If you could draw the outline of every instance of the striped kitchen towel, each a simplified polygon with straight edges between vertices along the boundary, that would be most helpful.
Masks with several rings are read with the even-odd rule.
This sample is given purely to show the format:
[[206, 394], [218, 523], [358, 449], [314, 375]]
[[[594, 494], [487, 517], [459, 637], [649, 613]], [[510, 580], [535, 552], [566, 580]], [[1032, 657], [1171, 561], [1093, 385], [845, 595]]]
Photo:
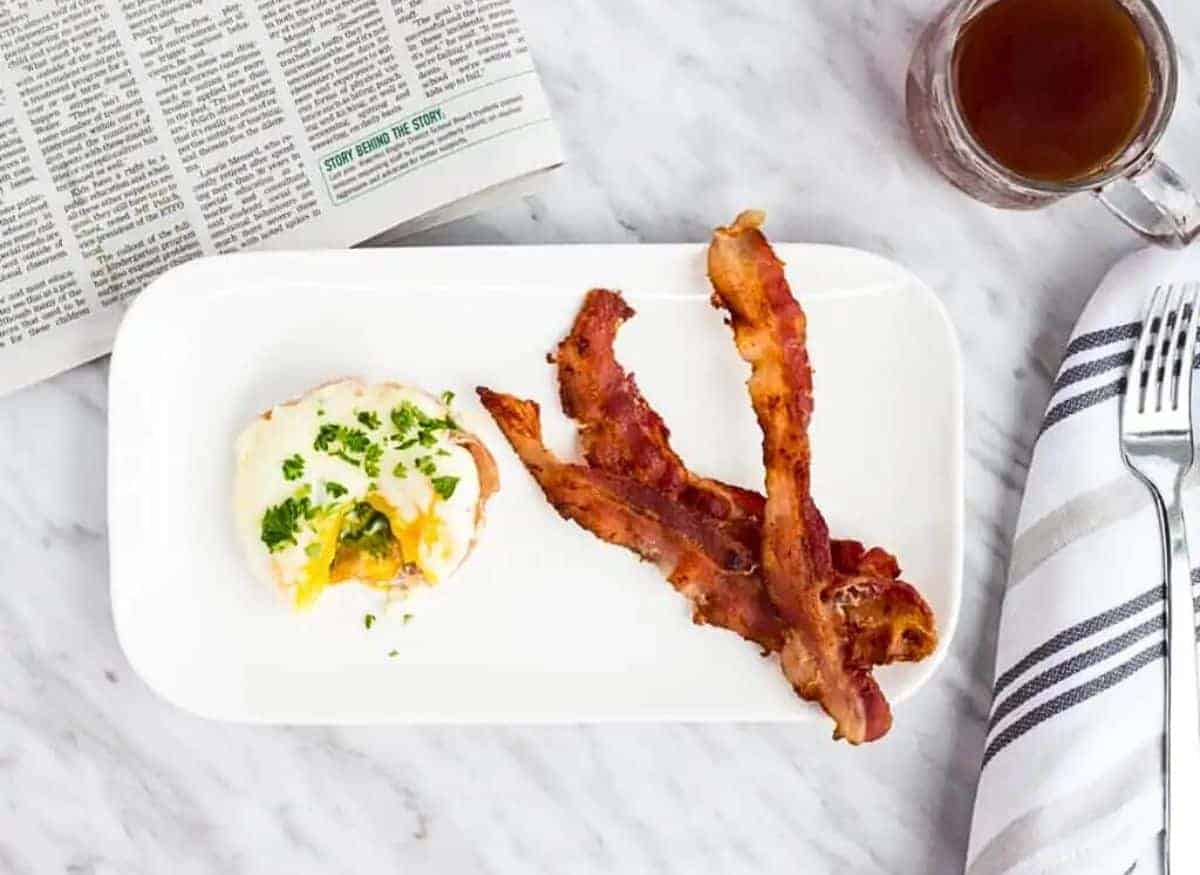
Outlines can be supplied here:
[[[1118, 409], [1144, 305], [1156, 284], [1200, 280], [1200, 251], [1144, 251], [1127, 258], [1110, 272], [1080, 318], [1064, 356], [1036, 442], [1013, 546], [999, 632], [994, 688], [967, 859], [967, 875], [1090, 873], [1118, 875], [1161, 872], [1164, 645], [1164, 616], [1159, 533], [1148, 490], [1125, 468], [1119, 454]], [[1185, 489], [1194, 583], [1200, 583], [1200, 478], [1194, 473]]]

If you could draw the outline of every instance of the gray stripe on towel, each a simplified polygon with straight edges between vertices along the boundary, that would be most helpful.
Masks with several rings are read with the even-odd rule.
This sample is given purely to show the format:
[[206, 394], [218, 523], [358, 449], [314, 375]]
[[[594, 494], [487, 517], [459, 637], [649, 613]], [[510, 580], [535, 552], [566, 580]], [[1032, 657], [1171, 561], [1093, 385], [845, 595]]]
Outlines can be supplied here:
[[1139, 336], [1142, 322], [1136, 321], [1096, 331], [1079, 336], [1070, 342], [1064, 354], [1064, 359], [1069, 357], [1079, 352], [1099, 347], [1121, 340], [1133, 339]]
[[1050, 428], [1072, 416], [1090, 409], [1106, 401], [1124, 394], [1127, 379], [1123, 376], [1113, 382], [1081, 393], [1051, 407], [1046, 414], [1038, 434], [1039, 438]]
[[[1010, 872], [1039, 853], [1058, 844], [1065, 844], [1072, 834], [1114, 815], [1130, 800], [1145, 792], [1156, 792], [1162, 767], [1161, 739], [1155, 738], [1122, 760], [1110, 771], [1089, 785], [1032, 810], [1013, 821], [991, 839], [968, 866], [965, 875], [1000, 875]], [[1125, 865], [1120, 861], [1108, 861], [1114, 866]], [[1092, 848], [1093, 853], [1112, 849]], [[1081, 857], [1078, 862], [1084, 865], [1088, 860]]]
[[1027, 579], [1037, 567], [1053, 555], [1080, 538], [1131, 516], [1152, 502], [1148, 490], [1130, 474], [1124, 474], [1108, 483], [1074, 498], [1047, 514], [1015, 539], [1011, 556], [1008, 589], [1013, 590]]
[[1162, 641], [1145, 649], [1126, 662], [1086, 682], [1042, 703], [1008, 725], [995, 736], [985, 749], [980, 771], [986, 768], [993, 758], [1007, 747], [1044, 722], [1065, 712], [1103, 693], [1131, 677], [1143, 668], [1164, 657], [1166, 653], [1166, 641]]
[[1052, 387], [1051, 393], [1052, 397], [1069, 385], [1121, 368], [1127, 369], [1132, 363], [1133, 357], [1133, 350], [1131, 349], [1065, 369], [1060, 374]]
[[[1120, 622], [1127, 620], [1151, 606], [1163, 602], [1163, 589], [1161, 584], [1116, 607], [1102, 612], [1059, 632], [1029, 652], [1012, 666], [997, 677], [994, 687], [994, 695], [997, 699], [1003, 691], [1033, 666], [1058, 653], [1064, 649]], [[1193, 569], [1192, 574], [1193, 585], [1200, 584], [1200, 569]]]
[[996, 703], [988, 726], [989, 734], [1008, 715], [1040, 693], [1077, 674], [1126, 650], [1135, 644], [1156, 633], [1161, 634], [1165, 626], [1165, 611], [1152, 618], [1097, 646], [1084, 651], [1056, 665], [1022, 685], [1006, 698]]

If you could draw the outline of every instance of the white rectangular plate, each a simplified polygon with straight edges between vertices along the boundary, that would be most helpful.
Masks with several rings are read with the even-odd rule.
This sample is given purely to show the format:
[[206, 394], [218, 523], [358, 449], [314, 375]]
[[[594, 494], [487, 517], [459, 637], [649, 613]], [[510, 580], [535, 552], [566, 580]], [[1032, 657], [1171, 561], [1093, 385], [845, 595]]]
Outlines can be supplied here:
[[[762, 483], [761, 443], [744, 384], [747, 373], [720, 313], [709, 306], [703, 245], [428, 249], [235, 256], [193, 262], [160, 278], [132, 307], [115, 342], [110, 385], [110, 493], [111, 591], [117, 634], [132, 665], [161, 696], [195, 713], [228, 720], [301, 723], [654, 719], [788, 720], [814, 717], [817, 708], [796, 699], [773, 660], [728, 631], [692, 625], [688, 606], [653, 567], [556, 516], [474, 397], [478, 384], [539, 400], [551, 446], [571, 454], [573, 430], [561, 414], [547, 355], [566, 332], [588, 287], [621, 288], [639, 314], [619, 334], [618, 355], [671, 428], [675, 447], [694, 471], [756, 488]], [[348, 374], [456, 391], [460, 418], [489, 444], [503, 479], [478, 548], [457, 575], [405, 604], [384, 609], [382, 595], [353, 584], [334, 588], [308, 613], [293, 613], [270, 587], [250, 577], [230, 518], [235, 435], [259, 413], [322, 382]], [[808, 313], [815, 374], [814, 493], [835, 534], [889, 547], [936, 612], [942, 642], [925, 663], [884, 668], [876, 673], [894, 704], [927, 680], [950, 644], [960, 600], [962, 505], [962, 405], [959, 354], [951, 325], [935, 296], [906, 270], [866, 252], [824, 246], [780, 245], [792, 283]], [[362, 621], [367, 610], [381, 617], [369, 631]]]

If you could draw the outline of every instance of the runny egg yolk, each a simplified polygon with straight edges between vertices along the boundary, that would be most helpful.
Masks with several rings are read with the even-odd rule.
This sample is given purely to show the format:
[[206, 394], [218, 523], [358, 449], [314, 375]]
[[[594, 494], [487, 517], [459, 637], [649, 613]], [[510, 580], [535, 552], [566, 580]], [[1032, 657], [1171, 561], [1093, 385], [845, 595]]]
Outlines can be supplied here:
[[437, 572], [425, 561], [432, 549], [443, 543], [443, 558], [448, 558], [450, 549], [444, 542], [444, 524], [434, 512], [432, 504], [412, 519], [406, 521], [385, 498], [376, 492], [370, 492], [361, 501], [386, 519], [387, 531], [378, 535], [369, 547], [360, 540], [343, 538], [349, 520], [355, 509], [353, 504], [348, 504], [316, 523], [316, 534], [302, 578], [295, 591], [296, 607], [310, 607], [326, 587], [349, 580], [356, 580], [370, 586], [386, 588], [398, 577], [403, 567], [409, 564], [431, 584], [439, 582]]

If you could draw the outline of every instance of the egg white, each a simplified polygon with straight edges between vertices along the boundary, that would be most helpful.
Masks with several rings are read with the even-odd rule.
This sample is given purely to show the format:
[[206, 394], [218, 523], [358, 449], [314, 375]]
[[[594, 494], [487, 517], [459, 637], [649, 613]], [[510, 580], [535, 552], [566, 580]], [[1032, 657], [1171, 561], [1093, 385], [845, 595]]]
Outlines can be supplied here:
[[[435, 584], [451, 575], [461, 564], [475, 541], [481, 485], [477, 464], [470, 451], [454, 440], [455, 432], [445, 429], [433, 430], [434, 443], [401, 449], [389, 436], [397, 433], [390, 416], [405, 400], [433, 419], [447, 417], [447, 406], [423, 390], [392, 383], [368, 385], [359, 379], [347, 379], [322, 386], [294, 401], [274, 407], [248, 427], [236, 440], [235, 525], [256, 577], [274, 584], [298, 607], [310, 606], [331, 583], [329, 576], [345, 510], [363, 500], [387, 516], [393, 536], [400, 544], [404, 568], [386, 580], [358, 580], [375, 588], [402, 589], [421, 583]], [[316, 436], [325, 422], [360, 429], [383, 449], [377, 477], [335, 455], [313, 448]], [[283, 544], [273, 552], [263, 538], [263, 517], [267, 509], [303, 495], [321, 512], [299, 525], [294, 544]], [[431, 477], [415, 468], [418, 457], [428, 457], [437, 466], [433, 476], [458, 478], [449, 498], [437, 494]], [[283, 461], [297, 455], [304, 461], [302, 476], [290, 481], [284, 476]], [[375, 414], [380, 428], [370, 429], [358, 420], [360, 413]], [[331, 495], [330, 482], [346, 488], [345, 495]], [[400, 462], [404, 476], [394, 473]]]

